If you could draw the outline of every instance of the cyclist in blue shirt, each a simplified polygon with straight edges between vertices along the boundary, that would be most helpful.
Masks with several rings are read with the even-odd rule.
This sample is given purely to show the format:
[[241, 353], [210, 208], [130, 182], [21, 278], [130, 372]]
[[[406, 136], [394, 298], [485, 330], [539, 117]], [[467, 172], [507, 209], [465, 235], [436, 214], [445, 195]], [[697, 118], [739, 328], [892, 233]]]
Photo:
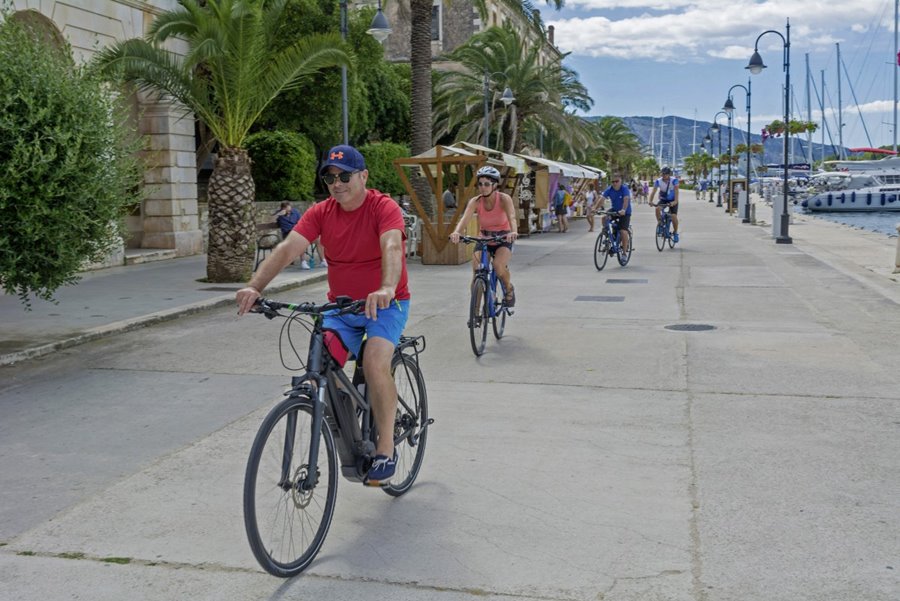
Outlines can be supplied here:
[[[656, 206], [656, 215], [658, 226], [661, 221], [661, 210], [664, 205], [669, 207], [672, 221], [674, 237], [674, 242], [679, 242], [679, 233], [678, 235], [679, 222], [677, 217], [679, 197], [679, 182], [677, 178], [672, 177], [672, 171], [670, 167], [664, 166], [661, 171], [661, 177], [654, 182], [654, 186], [650, 196], [649, 202], [650, 206]], [[659, 191], [659, 200], [658, 207], [653, 201]]]
[[[618, 212], [618, 216], [612, 218], [617, 219], [621, 238], [622, 248], [626, 249], [630, 247], [629, 231], [630, 219], [632, 213], [631, 198], [631, 191], [629, 187], [623, 184], [621, 175], [617, 174], [612, 176], [611, 185], [601, 195], [610, 200], [611, 210]], [[603, 227], [605, 227], [610, 216], [604, 214], [603, 219]]]

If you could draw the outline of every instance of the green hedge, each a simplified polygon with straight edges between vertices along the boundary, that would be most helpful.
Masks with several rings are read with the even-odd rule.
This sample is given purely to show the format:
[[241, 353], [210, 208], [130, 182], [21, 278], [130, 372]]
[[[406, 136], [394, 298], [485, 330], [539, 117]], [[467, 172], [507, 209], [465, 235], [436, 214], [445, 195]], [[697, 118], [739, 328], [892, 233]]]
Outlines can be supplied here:
[[252, 174], [256, 187], [256, 202], [278, 202], [286, 200], [294, 202], [313, 200], [317, 160], [314, 146], [304, 135], [290, 131], [276, 130], [257, 132], [248, 137], [245, 145], [252, 161]]
[[50, 301], [58, 287], [75, 282], [84, 262], [100, 260], [118, 243], [122, 217], [127, 207], [140, 203], [142, 175], [134, 156], [136, 144], [123, 107], [98, 79], [84, 67], [76, 67], [69, 55], [69, 47], [56, 52], [37, 35], [0, 15], [0, 166], [0, 282], [7, 293], [16, 294], [27, 308], [33, 295]]
[[410, 153], [408, 146], [400, 144], [385, 142], [366, 144], [358, 148], [365, 158], [367, 168], [369, 172], [367, 187], [372, 188], [391, 195], [396, 199], [402, 194], [408, 194], [393, 164], [393, 159], [409, 157]]

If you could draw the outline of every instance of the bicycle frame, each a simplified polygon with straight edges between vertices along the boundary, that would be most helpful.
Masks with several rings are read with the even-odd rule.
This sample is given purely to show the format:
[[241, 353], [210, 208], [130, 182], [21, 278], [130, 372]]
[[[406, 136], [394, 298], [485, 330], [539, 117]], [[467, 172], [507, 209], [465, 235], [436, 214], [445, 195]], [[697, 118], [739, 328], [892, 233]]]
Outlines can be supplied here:
[[[480, 264], [475, 273], [475, 278], [483, 278], [486, 285], [486, 292], [487, 300], [486, 304], [490, 313], [484, 318], [492, 318], [497, 316], [493, 294], [498, 278], [497, 274], [493, 267], [491, 257], [486, 242], [481, 242], [476, 245], [476, 252], [481, 251]], [[505, 295], [505, 288], [501, 280], [500, 284]]]
[[662, 206], [661, 209], [661, 214], [660, 225], [663, 229], [664, 235], [667, 240], [671, 237], [671, 214], [668, 206]]

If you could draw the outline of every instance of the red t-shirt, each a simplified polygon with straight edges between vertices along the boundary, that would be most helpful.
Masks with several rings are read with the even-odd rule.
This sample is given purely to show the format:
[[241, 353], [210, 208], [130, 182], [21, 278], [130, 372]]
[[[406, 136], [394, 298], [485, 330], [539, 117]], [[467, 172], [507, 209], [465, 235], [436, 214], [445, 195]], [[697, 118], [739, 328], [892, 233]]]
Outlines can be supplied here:
[[[400, 230], [405, 241], [405, 226], [400, 208], [391, 197], [376, 190], [369, 189], [363, 204], [355, 211], [344, 211], [332, 196], [313, 206], [302, 215], [294, 230], [311, 242], [320, 237], [328, 264], [329, 300], [334, 301], [337, 296], [346, 295], [355, 300], [363, 299], [381, 287], [381, 266], [382, 256], [380, 242], [381, 235], [391, 230]], [[401, 277], [395, 291], [395, 298], [400, 301], [409, 299], [406, 257], [403, 253]]]

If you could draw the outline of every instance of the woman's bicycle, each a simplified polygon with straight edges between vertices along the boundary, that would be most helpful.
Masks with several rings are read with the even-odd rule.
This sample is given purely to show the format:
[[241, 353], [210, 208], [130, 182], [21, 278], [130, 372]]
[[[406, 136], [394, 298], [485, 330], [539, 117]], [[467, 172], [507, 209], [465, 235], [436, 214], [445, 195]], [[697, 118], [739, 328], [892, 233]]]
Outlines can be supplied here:
[[460, 242], [476, 244], [474, 252], [480, 253], [480, 261], [472, 282], [468, 325], [472, 349], [476, 356], [482, 355], [485, 349], [487, 336], [487, 325], [490, 320], [496, 340], [500, 340], [504, 334], [507, 316], [513, 315], [513, 310], [506, 305], [506, 290], [493, 268], [488, 243], [504, 241], [506, 234], [496, 236], [483, 238], [462, 236]]
[[662, 251], [668, 241], [669, 248], [674, 248], [675, 243], [672, 228], [672, 221], [669, 207], [664, 204], [661, 208], [661, 218], [656, 230], [656, 244], [658, 251]]
[[[251, 550], [262, 567], [272, 575], [291, 578], [309, 566], [324, 543], [335, 508], [338, 472], [351, 482], [365, 482], [375, 452], [376, 430], [362, 368], [365, 352], [361, 351], [351, 378], [342, 369], [341, 355], [347, 355], [335, 333], [322, 327], [325, 314], [360, 313], [366, 301], [353, 301], [348, 297], [338, 297], [335, 302], [318, 305], [310, 303], [292, 304], [259, 298], [253, 311], [270, 318], [287, 317], [280, 336], [302, 364], [302, 359], [292, 340], [292, 326], [300, 325], [311, 334], [304, 375], [293, 377], [287, 396], [266, 415], [252, 445], [245, 473], [243, 501], [245, 527]], [[434, 422], [428, 416], [427, 395], [417, 356], [426, 348], [424, 336], [402, 337], [390, 364], [397, 388], [399, 402], [393, 430], [398, 465], [391, 482], [381, 488], [390, 496], [400, 496], [410, 489], [422, 465], [429, 426]]]
[[628, 227], [629, 237], [627, 249], [621, 240], [621, 233], [617, 218], [619, 212], [611, 210], [597, 212], [606, 216], [605, 225], [602, 226], [594, 247], [594, 262], [598, 271], [603, 270], [610, 255], [617, 255], [618, 262], [623, 267], [627, 265], [630, 260], [633, 248], [633, 229]]

